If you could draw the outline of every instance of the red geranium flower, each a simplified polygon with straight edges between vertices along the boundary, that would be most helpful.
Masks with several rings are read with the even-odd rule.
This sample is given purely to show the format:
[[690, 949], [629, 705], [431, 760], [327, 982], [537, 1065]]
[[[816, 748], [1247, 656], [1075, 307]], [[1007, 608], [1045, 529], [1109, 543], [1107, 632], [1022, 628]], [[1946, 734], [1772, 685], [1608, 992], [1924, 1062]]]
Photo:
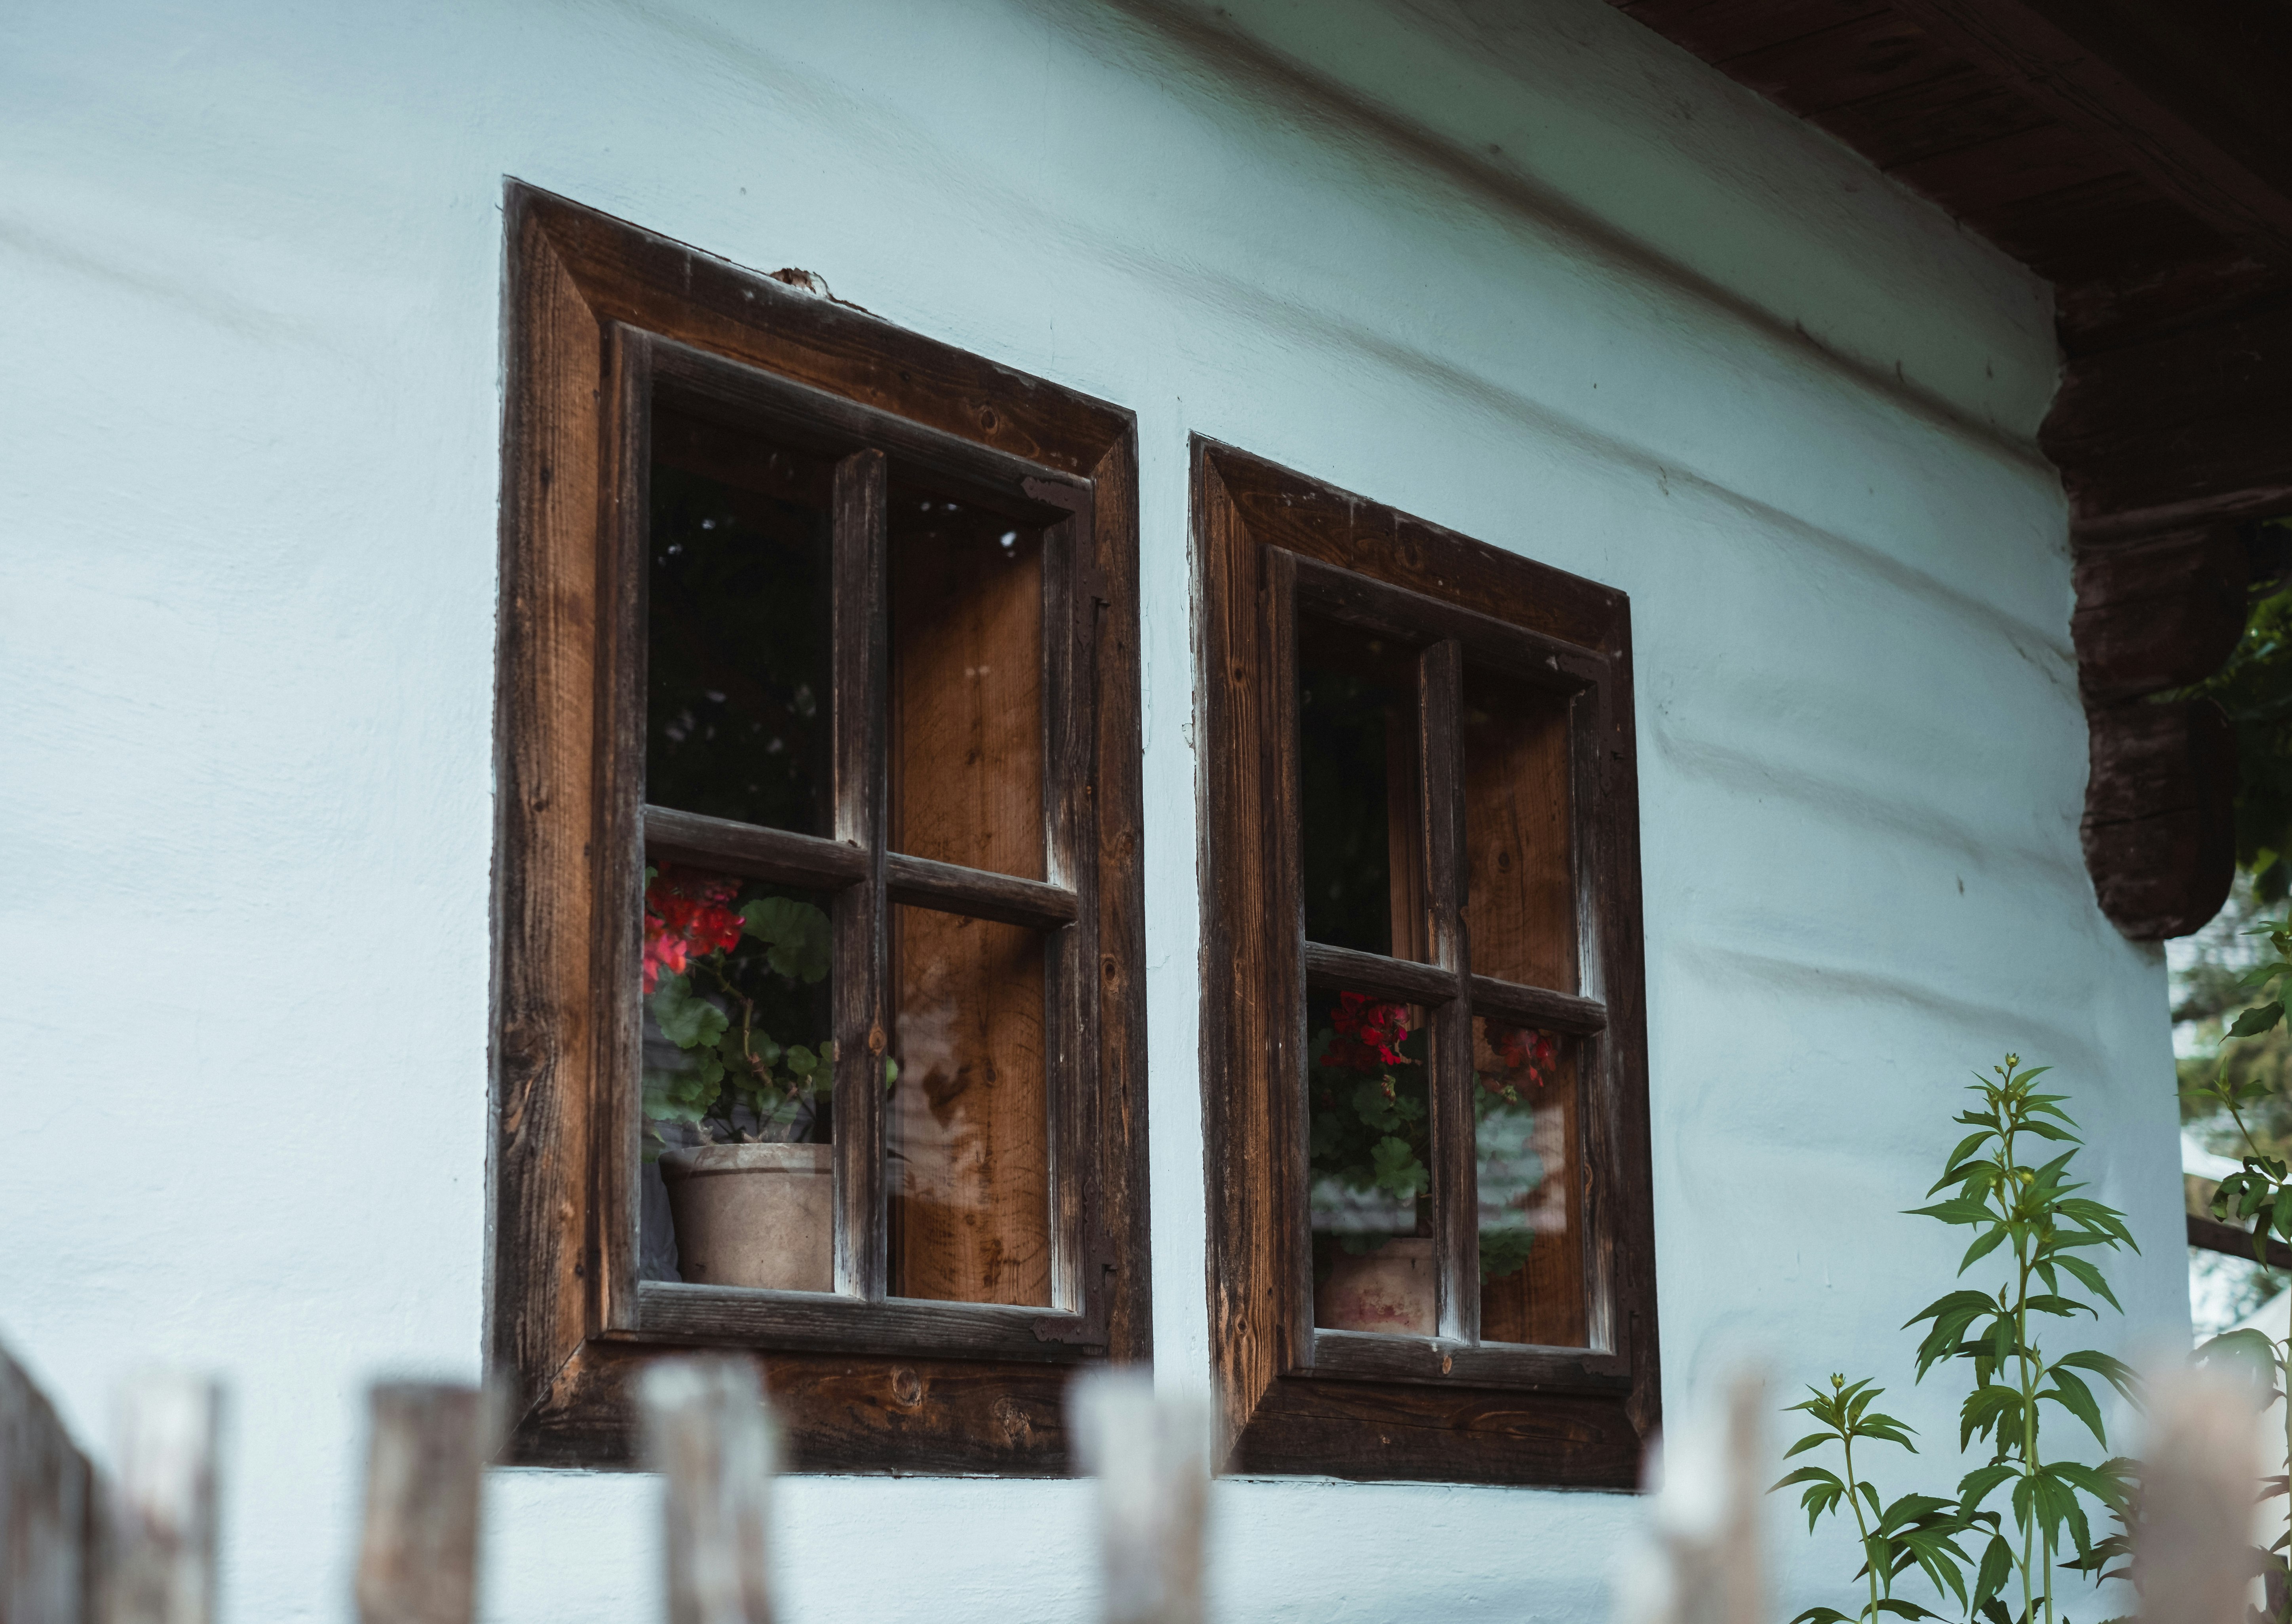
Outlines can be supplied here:
[[738, 889], [738, 880], [664, 866], [645, 891], [643, 990], [648, 996], [656, 990], [660, 974], [685, 973], [692, 956], [731, 949], [740, 940], [744, 921], [727, 906]]
[[1415, 1063], [1400, 1054], [1398, 1046], [1408, 1037], [1406, 1005], [1374, 1001], [1359, 993], [1344, 992], [1331, 1017], [1337, 1034], [1324, 1054], [1325, 1062], [1373, 1074], [1391, 1066]]
[[1488, 1042], [1505, 1068], [1502, 1072], [1482, 1074], [1483, 1086], [1494, 1093], [1506, 1094], [1513, 1079], [1524, 1072], [1530, 1082], [1541, 1088], [1554, 1074], [1557, 1058], [1557, 1046], [1551, 1035], [1542, 1030], [1489, 1021], [1486, 1028]]

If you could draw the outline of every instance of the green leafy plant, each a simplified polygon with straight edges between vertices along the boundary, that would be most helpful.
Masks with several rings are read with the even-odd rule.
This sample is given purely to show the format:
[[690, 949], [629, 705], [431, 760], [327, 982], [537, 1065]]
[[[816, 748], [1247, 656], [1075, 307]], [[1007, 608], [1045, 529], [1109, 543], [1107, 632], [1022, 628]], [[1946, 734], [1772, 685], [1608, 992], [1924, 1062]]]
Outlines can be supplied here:
[[1812, 1534], [1823, 1516], [1847, 1507], [1857, 1528], [1864, 1560], [1856, 1578], [1867, 1580], [1868, 1602], [1852, 1616], [1827, 1606], [1809, 1607], [1790, 1624], [1874, 1624], [1883, 1612], [1914, 1620], [1939, 1616], [1922, 1605], [1893, 1597], [1893, 1582], [1915, 1563], [1940, 1593], [1947, 1588], [1963, 1608], [1969, 1601], [1965, 1575], [1968, 1557], [1956, 1542], [1965, 1525], [1952, 1499], [1929, 1495], [1906, 1494], [1885, 1505], [1876, 1486], [1855, 1465], [1855, 1443], [1892, 1443], [1915, 1453], [1911, 1428], [1870, 1406], [1884, 1392], [1866, 1379], [1849, 1384], [1842, 1375], [1832, 1376], [1829, 1391], [1810, 1386], [1810, 1397], [1788, 1409], [1808, 1412], [1822, 1429], [1802, 1436], [1786, 1453], [1786, 1459], [1836, 1442], [1841, 1450], [1841, 1472], [1810, 1465], [1788, 1474], [1774, 1489], [1807, 1484], [1800, 1500]]
[[[1961, 1142], [1929, 1194], [1957, 1185], [1955, 1195], [1917, 1214], [1976, 1232], [1957, 1271], [1961, 1277], [1993, 1253], [2006, 1253], [2006, 1280], [1995, 1293], [1966, 1289], [1948, 1293], [1908, 1322], [1932, 1321], [1916, 1358], [1918, 1380], [1945, 1360], [1970, 1363], [1974, 1385], [1961, 1408], [1961, 1450], [1980, 1438], [1992, 1445], [1992, 1458], [1961, 1480], [1958, 1514], [1970, 1533], [1978, 1526], [1989, 1533], [1972, 1598], [1973, 1610], [1996, 1624], [2055, 1619], [2054, 1575], [2065, 1531], [2082, 1562], [2091, 1559], [2094, 1544], [2083, 1499], [2114, 1515], [2127, 1504], [2123, 1462], [2096, 1467], [2067, 1458], [2048, 1458], [2043, 1445], [2044, 1405], [2052, 1404], [2086, 1426], [2107, 1448], [2105, 1420], [2087, 1377], [2097, 1377], [2132, 1398], [2133, 1373], [2121, 1361], [2099, 1351], [2078, 1348], [2049, 1359], [2031, 1316], [2099, 1318], [2099, 1310], [2075, 1292], [2078, 1287], [2123, 1312], [2086, 1249], [2137, 1248], [2120, 1213], [2078, 1192], [2068, 1172], [2080, 1143], [2061, 1095], [2038, 1092], [2037, 1081], [2049, 1068], [2024, 1068], [2013, 1054], [1973, 1086], [1981, 1103], [1957, 1119], [1974, 1130]], [[2030, 1141], [2070, 1147], [2032, 1166]], [[2001, 1599], [2017, 1579], [2022, 1609], [2011, 1614]], [[1999, 1489], [2009, 1489], [2003, 1513], [1987, 1506]]]
[[[2210, 1204], [2215, 1218], [2250, 1228], [2255, 1262], [2267, 1269], [2269, 1240], [2292, 1238], [2292, 1193], [2286, 1159], [2272, 1151], [2273, 1140], [2255, 1130], [2255, 1113], [2265, 1111], [2280, 1116], [2284, 1102], [2274, 1073], [2236, 1067], [2229, 1044], [2264, 1040], [2283, 1023], [2287, 997], [2292, 995], [2292, 920], [2278, 920], [2253, 933], [2264, 937], [2267, 954], [2240, 978], [2240, 991], [2258, 1000], [2241, 1011], [2225, 1032], [2213, 1077], [2183, 1091], [2184, 1102], [2216, 1109], [2232, 1121], [2244, 1149], [2239, 1170], [2218, 1182]], [[2200, 1362], [2240, 1365], [2273, 1395], [2292, 1390], [2292, 1344], [2277, 1343], [2257, 1329], [2245, 1329], [2214, 1337], [2196, 1351]], [[2290, 1534], [2256, 1555], [2256, 1569], [2272, 1577], [2272, 1596], [2286, 1596]], [[2258, 1487], [2263, 1499], [2285, 1494], [2290, 1486], [2285, 1475], [2264, 1477]], [[2287, 1458], [2292, 1458], [2292, 1402], [2286, 1405]], [[2292, 1600], [2280, 1600], [2276, 1618], [2292, 1624]]]
[[660, 1037], [676, 1052], [674, 1063], [646, 1065], [642, 1097], [651, 1154], [666, 1146], [670, 1130], [718, 1144], [799, 1140], [824, 1129], [835, 1053], [833, 1041], [783, 1042], [780, 1038], [824, 1022], [824, 1012], [809, 991], [826, 980], [830, 962], [829, 923], [821, 909], [799, 899], [768, 893], [742, 898], [738, 880], [674, 869], [647, 870], [644, 971], [646, 1004]]
[[[1956, 1146], [1929, 1193], [1955, 1192], [1912, 1214], [1975, 1232], [1955, 1273], [1962, 1279], [1986, 1264], [2005, 1273], [1997, 1290], [1953, 1289], [1910, 1319], [1904, 1328], [1928, 1325], [1915, 1357], [1917, 1381], [1945, 1364], [1967, 1369], [1973, 1384], [1960, 1408], [1960, 1451], [1985, 1444], [1989, 1458], [1961, 1477], [1954, 1500], [1912, 1493], [1883, 1507], [1876, 1489], [1854, 1475], [1851, 1445], [1860, 1439], [1915, 1448], [1903, 1424], [1868, 1409], [1881, 1389], [1834, 1377], [1833, 1389], [1793, 1407], [1812, 1413], [1826, 1429], [1801, 1440], [1792, 1453], [1836, 1442], [1845, 1455], [1846, 1475], [1805, 1467], [1775, 1486], [1805, 1483], [1810, 1527], [1841, 1504], [1854, 1506], [1870, 1597], [1857, 1617], [1928, 1618], [1932, 1610], [1893, 1595], [1893, 1581], [1915, 1564], [1971, 1618], [1994, 1624], [2055, 1624], [2057, 1571], [2099, 1573], [2122, 1541], [2094, 1539], [2086, 1502], [2122, 1518], [2130, 1504], [2131, 1467], [2120, 1459], [2094, 1467], [2046, 1449], [2043, 1426], [2048, 1404], [2087, 1428], [2105, 1450], [2106, 1424], [2090, 1378], [2097, 1378], [2131, 1399], [2135, 1378], [2122, 1361], [2094, 1349], [2049, 1353], [2041, 1332], [2047, 1321], [2100, 1315], [2080, 1290], [2122, 1312], [2090, 1252], [2136, 1247], [2120, 1213], [2083, 1194], [2069, 1172], [2080, 1143], [2062, 1095], [2038, 1090], [2045, 1068], [2026, 1068], [2012, 1054], [1973, 1086], [1979, 1103], [1956, 1119], [1973, 1130]], [[1848, 1615], [1817, 1607], [1793, 1624], [1832, 1624]], [[2031, 1145], [2068, 1147], [2040, 1161]]]

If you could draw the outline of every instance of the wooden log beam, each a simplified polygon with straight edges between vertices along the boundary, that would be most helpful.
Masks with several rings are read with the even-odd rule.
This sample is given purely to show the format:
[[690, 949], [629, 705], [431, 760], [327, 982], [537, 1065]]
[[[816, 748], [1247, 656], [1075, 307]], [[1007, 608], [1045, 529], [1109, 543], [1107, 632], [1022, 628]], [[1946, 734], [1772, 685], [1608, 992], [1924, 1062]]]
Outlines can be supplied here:
[[2248, 0], [1892, 0], [1894, 8], [1946, 46], [1991, 69], [2064, 124], [2094, 140], [2204, 222], [2272, 259], [2292, 262], [2292, 121], [2282, 114], [2283, 86], [2292, 81], [2292, 12]]
[[2087, 865], [2102, 912], [2130, 939], [2154, 941], [2194, 932], [2213, 917], [2225, 900], [2234, 874], [2234, 739], [2225, 717], [2211, 700], [2201, 699], [2163, 704], [2141, 701], [2089, 707], [2090, 771], [2081, 835]]
[[2080, 541], [2095, 541], [2216, 519], [2264, 517], [2292, 512], [2292, 293], [2240, 316], [2071, 359], [2039, 438], [2047, 456], [2061, 468]]
[[2070, 623], [2081, 689], [2088, 703], [2110, 704], [2198, 683], [2219, 670], [2241, 636], [2247, 616], [2248, 555], [2239, 525], [2216, 523], [2159, 533], [2127, 542], [2081, 548], [2073, 569], [2075, 608]]

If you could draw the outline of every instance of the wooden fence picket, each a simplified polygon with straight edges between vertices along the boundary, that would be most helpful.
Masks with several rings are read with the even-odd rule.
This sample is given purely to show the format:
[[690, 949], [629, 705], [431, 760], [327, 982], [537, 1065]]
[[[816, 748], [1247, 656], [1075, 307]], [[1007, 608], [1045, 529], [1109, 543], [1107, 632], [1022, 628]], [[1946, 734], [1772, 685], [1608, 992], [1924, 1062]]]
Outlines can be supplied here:
[[493, 1445], [489, 1405], [480, 1390], [463, 1386], [382, 1382], [369, 1390], [370, 1431], [363, 1528], [356, 1583], [356, 1601], [361, 1624], [473, 1624], [477, 1613], [483, 1472]]
[[222, 1398], [217, 1383], [178, 1371], [156, 1369], [124, 1382], [117, 1398], [113, 1470], [105, 1495], [101, 1624], [214, 1624], [215, 1616], [217, 1475], [216, 1454]]

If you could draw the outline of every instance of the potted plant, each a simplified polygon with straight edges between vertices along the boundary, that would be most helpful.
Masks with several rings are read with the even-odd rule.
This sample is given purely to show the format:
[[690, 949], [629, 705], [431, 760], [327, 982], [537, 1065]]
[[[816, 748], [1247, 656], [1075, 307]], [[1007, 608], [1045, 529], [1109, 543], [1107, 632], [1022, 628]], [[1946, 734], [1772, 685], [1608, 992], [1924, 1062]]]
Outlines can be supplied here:
[[[1316, 1246], [1315, 1322], [1324, 1328], [1431, 1336], [1436, 1329], [1428, 1108], [1424, 1080], [1428, 1034], [1408, 1027], [1409, 1007], [1348, 992], [1340, 994], [1308, 1048], [1309, 1151], [1314, 1226], [1327, 1237]], [[1487, 1021], [1482, 1025], [1491, 1053], [1476, 1062], [1475, 1123], [1484, 1129], [1498, 1115], [1516, 1119], [1523, 1140], [1533, 1110], [1522, 1088], [1543, 1088], [1556, 1065], [1556, 1044], [1546, 1032]], [[1525, 1266], [1534, 1233], [1522, 1224], [1481, 1229], [1480, 1243], [1482, 1281], [1507, 1278]]]
[[812, 903], [747, 886], [733, 877], [666, 866], [646, 870], [642, 978], [646, 1019], [642, 1094], [649, 1161], [657, 1159], [673, 1215], [680, 1274], [690, 1282], [796, 1290], [828, 1290], [833, 1283], [832, 1041], [793, 1042], [826, 1027], [830, 935], [827, 915]]

